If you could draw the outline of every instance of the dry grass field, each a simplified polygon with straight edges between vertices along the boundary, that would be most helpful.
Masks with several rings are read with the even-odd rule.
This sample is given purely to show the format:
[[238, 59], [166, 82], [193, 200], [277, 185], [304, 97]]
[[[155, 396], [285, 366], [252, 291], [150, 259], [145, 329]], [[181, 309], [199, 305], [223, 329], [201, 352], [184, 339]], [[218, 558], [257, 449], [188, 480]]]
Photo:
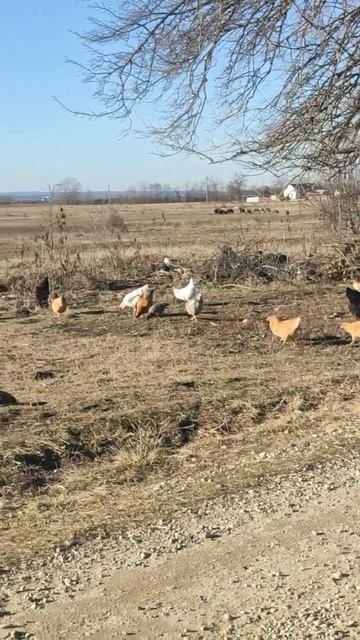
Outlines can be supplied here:
[[[113, 207], [66, 207], [64, 219], [57, 208], [49, 211], [46, 205], [0, 207], [0, 282], [5, 292], [0, 293], [0, 389], [14, 394], [19, 404], [0, 408], [0, 525], [3, 561], [12, 564], [58, 545], [92, 535], [108, 535], [120, 529], [138, 529], [218, 495], [238, 492], [275, 474], [283, 476], [318, 461], [347, 456], [348, 449], [359, 449], [360, 403], [358, 399], [357, 349], [338, 328], [342, 318], [350, 318], [344, 293], [344, 281], [323, 277], [324, 264], [341, 262], [333, 239], [311, 209], [298, 204], [273, 206], [271, 211], [215, 216], [211, 205], [174, 204]], [[196, 326], [191, 325], [181, 304], [174, 303], [171, 279], [152, 271], [149, 264], [168, 255], [186, 267], [191, 268], [204, 293], [205, 309]], [[243, 255], [282, 251], [290, 257], [283, 269], [272, 268], [259, 271], [220, 277], [216, 258], [227, 244]], [[155, 300], [171, 302], [165, 318], [134, 321], [130, 311], [119, 312], [119, 292], [148, 282], [155, 286]], [[54, 318], [47, 309], [37, 311], [31, 305], [30, 291], [40, 275], [49, 274], [53, 286], [68, 297], [72, 311], [67, 318]], [[282, 346], [271, 338], [265, 319], [271, 313], [302, 316], [301, 332], [295, 343]], [[30, 317], [15, 316], [21, 306], [30, 306]], [[40, 371], [51, 371], [51, 377], [39, 379]], [[311, 260], [321, 266], [319, 273], [311, 267]]]

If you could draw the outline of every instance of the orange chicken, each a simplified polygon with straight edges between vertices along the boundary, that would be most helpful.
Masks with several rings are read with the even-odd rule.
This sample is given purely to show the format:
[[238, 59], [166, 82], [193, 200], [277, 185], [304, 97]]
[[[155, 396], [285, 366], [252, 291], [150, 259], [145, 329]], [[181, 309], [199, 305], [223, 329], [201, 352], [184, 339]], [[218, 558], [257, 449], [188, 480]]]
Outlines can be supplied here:
[[354, 344], [356, 340], [360, 339], [360, 321], [353, 321], [351, 322], [344, 322], [340, 324], [340, 328], [344, 330], [346, 333], [350, 334], [352, 339], [350, 344]]
[[274, 315], [271, 315], [266, 319], [269, 324], [271, 332], [274, 336], [279, 337], [284, 344], [289, 338], [294, 336], [296, 332], [299, 327], [301, 321], [301, 317], [297, 317], [284, 320], [281, 320]]
[[59, 317], [65, 313], [68, 307], [67, 308], [67, 303], [65, 297], [66, 296], [60, 295], [60, 296], [56, 293], [55, 292], [53, 300], [51, 302], [51, 306], [52, 310], [57, 317]]
[[147, 314], [153, 303], [153, 290], [145, 290], [142, 294], [137, 301], [135, 305], [134, 312], [135, 318], [139, 319], [142, 315]]

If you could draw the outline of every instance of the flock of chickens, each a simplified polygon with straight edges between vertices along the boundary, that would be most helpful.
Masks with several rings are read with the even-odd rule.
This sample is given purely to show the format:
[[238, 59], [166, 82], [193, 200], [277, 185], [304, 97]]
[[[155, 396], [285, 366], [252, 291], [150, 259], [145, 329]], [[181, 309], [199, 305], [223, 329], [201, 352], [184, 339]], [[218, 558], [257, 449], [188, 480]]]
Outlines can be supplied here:
[[[148, 318], [164, 316], [169, 303], [165, 302], [154, 302], [154, 289], [147, 284], [126, 294], [121, 301], [120, 310], [131, 308], [136, 319], [146, 316]], [[203, 311], [204, 305], [202, 293], [192, 277], [184, 288], [173, 288], [173, 293], [176, 300], [184, 302], [186, 312], [192, 321], [197, 321], [198, 315]], [[352, 322], [342, 322], [339, 327], [351, 336], [351, 345], [360, 338], [360, 274], [353, 277], [353, 288], [347, 287], [346, 292], [350, 310], [357, 320]], [[53, 312], [57, 317], [64, 315], [69, 309], [64, 295], [50, 294], [49, 278], [45, 277], [34, 289], [36, 303], [42, 307], [50, 305]], [[272, 334], [284, 343], [295, 336], [301, 322], [301, 316], [285, 319], [280, 319], [273, 314], [266, 318]], [[172, 262], [166, 257], [162, 264], [162, 268], [165, 272], [169, 272]]]
[[[154, 289], [147, 284], [126, 294], [123, 298], [120, 305], [120, 310], [124, 310], [128, 307], [133, 309], [135, 318], [138, 319], [145, 315], [148, 319], [154, 317], [158, 317], [163, 316], [169, 303], [165, 302], [153, 302]], [[65, 314], [68, 310], [68, 305], [65, 296], [56, 293], [50, 294], [50, 286], [48, 277], [45, 277], [35, 288], [34, 293], [35, 301], [38, 306], [43, 307], [50, 306], [54, 314], [59, 317]], [[182, 288], [174, 288], [173, 292], [176, 299], [185, 302], [185, 309], [190, 319], [196, 321], [198, 316], [203, 309], [203, 297], [200, 289], [196, 286], [192, 277], [191, 277], [188, 285]]]
[[57, 317], [59, 317], [67, 312], [68, 306], [64, 295], [60, 295], [55, 292], [51, 295], [50, 288], [49, 278], [47, 276], [34, 288], [34, 295], [36, 304], [40, 307], [46, 307], [50, 305], [53, 312]]
[[[134, 315], [137, 319], [146, 314], [147, 318], [163, 316], [169, 303], [162, 302], [153, 303], [153, 297], [154, 289], [150, 288], [149, 285], [145, 285], [132, 291], [125, 295], [120, 305], [120, 311], [128, 307], [134, 309]], [[189, 283], [184, 288], [174, 288], [173, 291], [175, 299], [185, 302], [185, 309], [190, 319], [196, 321], [198, 316], [203, 309], [203, 298], [200, 289], [196, 286], [191, 276]]]
[[[353, 275], [353, 288], [347, 287], [346, 290], [346, 296], [348, 300], [351, 313], [358, 319], [356, 321], [348, 322], [343, 322], [340, 324], [340, 328], [351, 336], [351, 344], [354, 344], [360, 337], [360, 275]], [[284, 344], [289, 338], [294, 337], [300, 325], [301, 317], [296, 317], [283, 320], [279, 320], [276, 316], [272, 315], [267, 318], [272, 334], [280, 339]]]

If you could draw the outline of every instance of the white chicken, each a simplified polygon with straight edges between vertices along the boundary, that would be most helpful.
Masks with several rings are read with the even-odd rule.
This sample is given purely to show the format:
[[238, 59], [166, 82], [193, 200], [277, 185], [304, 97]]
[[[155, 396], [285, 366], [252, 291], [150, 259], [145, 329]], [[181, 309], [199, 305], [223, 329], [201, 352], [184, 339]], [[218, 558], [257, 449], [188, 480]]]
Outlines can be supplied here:
[[185, 287], [178, 289], [174, 288], [173, 290], [175, 298], [182, 301], [187, 301], [196, 297], [197, 291], [193, 278], [191, 277], [189, 282]]
[[147, 291], [149, 291], [149, 285], [145, 285], [143, 286], [138, 288], [126, 294], [122, 300], [119, 308], [122, 310], [128, 307], [134, 308], [141, 295]]
[[204, 306], [202, 294], [199, 290], [195, 296], [195, 297], [186, 301], [185, 306], [187, 314], [189, 315], [191, 320], [197, 321], [197, 317], [203, 310]]

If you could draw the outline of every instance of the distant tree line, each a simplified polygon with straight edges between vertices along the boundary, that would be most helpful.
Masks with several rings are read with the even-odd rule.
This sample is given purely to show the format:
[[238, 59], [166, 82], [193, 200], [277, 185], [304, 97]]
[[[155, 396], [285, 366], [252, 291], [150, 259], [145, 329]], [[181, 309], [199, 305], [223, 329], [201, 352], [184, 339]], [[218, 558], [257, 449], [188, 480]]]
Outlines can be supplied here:
[[[234, 202], [244, 200], [249, 195], [269, 196], [274, 193], [279, 196], [285, 185], [278, 181], [271, 185], [256, 186], [248, 185], [245, 177], [240, 173], [236, 172], [227, 183], [213, 178], [209, 178], [201, 182], [187, 183], [181, 188], [172, 186], [168, 183], [153, 183], [141, 182], [130, 186], [122, 192], [111, 192], [111, 190], [101, 192], [83, 191], [79, 180], [72, 177], [65, 178], [58, 183], [48, 188], [48, 193], [44, 192], [43, 201], [63, 205], [88, 204], [136, 204], [170, 202]], [[0, 205], [10, 204], [16, 201], [15, 197], [4, 194], [0, 199]], [[20, 202], [27, 203], [38, 202], [38, 200], [27, 200], [22, 197]]]

